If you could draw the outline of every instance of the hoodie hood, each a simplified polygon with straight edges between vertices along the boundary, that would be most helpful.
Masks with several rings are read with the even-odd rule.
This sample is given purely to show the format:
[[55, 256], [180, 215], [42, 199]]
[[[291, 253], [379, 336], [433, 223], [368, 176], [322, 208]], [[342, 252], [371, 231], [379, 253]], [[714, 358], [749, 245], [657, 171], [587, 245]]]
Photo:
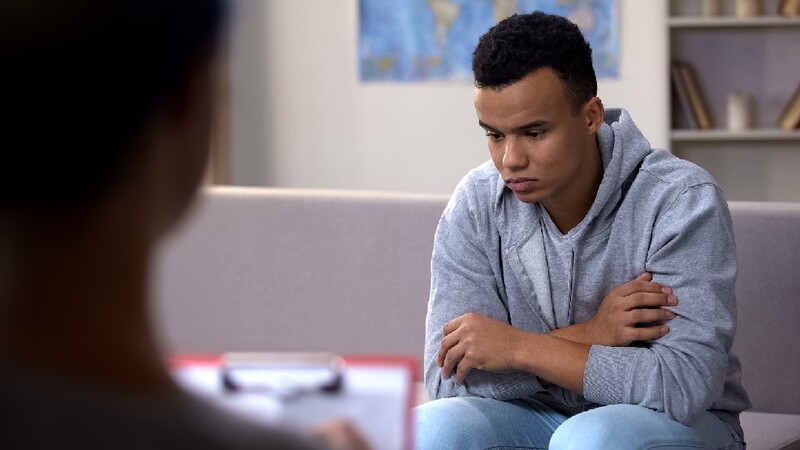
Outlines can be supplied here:
[[[565, 235], [572, 238], [602, 230], [603, 224], [611, 222], [620, 203], [646, 157], [654, 152], [649, 143], [637, 127], [625, 109], [611, 109], [605, 110], [605, 120], [596, 134], [603, 167], [603, 177], [591, 207], [582, 221]], [[491, 179], [494, 184], [494, 209], [500, 230], [514, 230], [509, 238], [514, 242], [527, 241], [533, 231], [527, 232], [515, 229], [512, 224], [527, 221], [538, 221], [539, 215], [545, 211], [536, 204], [529, 204], [519, 201], [505, 184], [491, 160], [472, 172], [467, 179]]]
[[651, 145], [638, 128], [626, 110], [613, 108], [605, 110], [605, 119], [597, 134], [598, 145], [600, 150], [604, 170], [603, 177], [594, 201], [583, 222], [587, 223], [613, 214], [618, 204], [624, 196], [627, 182], [632, 179], [646, 156], [652, 152]]

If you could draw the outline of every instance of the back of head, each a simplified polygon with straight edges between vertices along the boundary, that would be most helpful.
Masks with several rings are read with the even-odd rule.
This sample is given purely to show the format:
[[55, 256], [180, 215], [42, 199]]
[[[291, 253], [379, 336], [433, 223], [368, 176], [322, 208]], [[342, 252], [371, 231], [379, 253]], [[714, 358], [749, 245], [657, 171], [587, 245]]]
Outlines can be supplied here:
[[87, 201], [101, 192], [135, 160], [137, 150], [134, 144], [152, 114], [177, 90], [194, 61], [212, 50], [217, 35], [223, 6], [221, 0], [2, 0], [0, 5], [0, 140], [5, 175], [0, 178], [0, 206], [7, 208], [42, 210], [65, 208]]
[[476, 87], [500, 90], [523, 79], [528, 75], [542, 68], [551, 68], [566, 86], [566, 94], [575, 111], [597, 93], [597, 83], [592, 61], [592, 50], [577, 26], [564, 17], [537, 12], [514, 15], [500, 22], [481, 37], [473, 55], [472, 66]]

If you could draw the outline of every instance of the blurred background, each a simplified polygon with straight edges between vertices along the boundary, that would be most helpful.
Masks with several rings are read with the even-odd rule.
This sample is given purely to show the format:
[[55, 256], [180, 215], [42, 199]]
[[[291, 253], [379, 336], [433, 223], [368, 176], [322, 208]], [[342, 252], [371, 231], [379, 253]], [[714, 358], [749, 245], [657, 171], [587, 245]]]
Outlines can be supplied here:
[[[364, 9], [377, 0], [231, 0], [234, 8], [222, 65], [226, 78], [215, 134], [210, 182], [215, 184], [395, 191], [427, 193], [450, 193], [463, 174], [488, 159], [485, 138], [475, 119], [472, 82], [468, 79], [395, 80], [366, 81], [359, 65]], [[705, 167], [718, 180], [729, 200], [800, 201], [800, 135], [795, 126], [781, 130], [778, 120], [800, 83], [800, 20], [792, 14], [780, 14], [787, 1], [760, 0], [552, 0], [548, 3], [572, 10], [599, 8], [614, 11], [613, 24], [618, 40], [616, 75], [599, 77], [599, 95], [607, 107], [625, 107], [654, 147], [666, 148]], [[448, 34], [476, 3], [491, 3], [492, 9], [522, 7], [524, 1], [480, 0], [406, 0], [393, 2], [398, 9], [409, 9], [407, 2], [420, 2], [419, 8], [429, 10], [438, 37], [458, 39]], [[711, 126], [702, 130], [674, 92], [670, 63], [677, 60], [689, 63]], [[411, 34], [425, 24], [406, 24]], [[524, 2], [526, 9], [536, 1]]]

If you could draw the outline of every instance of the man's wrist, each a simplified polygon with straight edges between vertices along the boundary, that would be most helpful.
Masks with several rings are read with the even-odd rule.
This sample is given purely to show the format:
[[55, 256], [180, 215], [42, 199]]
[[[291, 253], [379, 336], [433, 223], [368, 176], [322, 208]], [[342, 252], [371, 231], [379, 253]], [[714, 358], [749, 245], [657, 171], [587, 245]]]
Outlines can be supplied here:
[[587, 345], [592, 345], [591, 339], [588, 336], [588, 332], [585, 323], [571, 324], [567, 327], [558, 329], [550, 333], [552, 336], [576, 343]]
[[518, 336], [513, 345], [512, 352], [512, 362], [511, 366], [513, 370], [524, 371], [529, 371], [530, 367], [531, 349], [535, 347], [531, 345], [531, 337], [534, 334], [520, 330], [518, 332]]

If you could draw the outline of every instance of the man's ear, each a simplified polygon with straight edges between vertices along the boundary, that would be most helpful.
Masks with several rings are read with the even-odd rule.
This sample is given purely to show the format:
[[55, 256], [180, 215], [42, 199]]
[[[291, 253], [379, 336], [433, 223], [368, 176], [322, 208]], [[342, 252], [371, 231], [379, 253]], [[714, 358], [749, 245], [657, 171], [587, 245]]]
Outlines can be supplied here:
[[600, 98], [595, 96], [593, 97], [583, 105], [583, 115], [587, 128], [587, 132], [590, 134], [596, 134], [604, 120], [604, 107]]

